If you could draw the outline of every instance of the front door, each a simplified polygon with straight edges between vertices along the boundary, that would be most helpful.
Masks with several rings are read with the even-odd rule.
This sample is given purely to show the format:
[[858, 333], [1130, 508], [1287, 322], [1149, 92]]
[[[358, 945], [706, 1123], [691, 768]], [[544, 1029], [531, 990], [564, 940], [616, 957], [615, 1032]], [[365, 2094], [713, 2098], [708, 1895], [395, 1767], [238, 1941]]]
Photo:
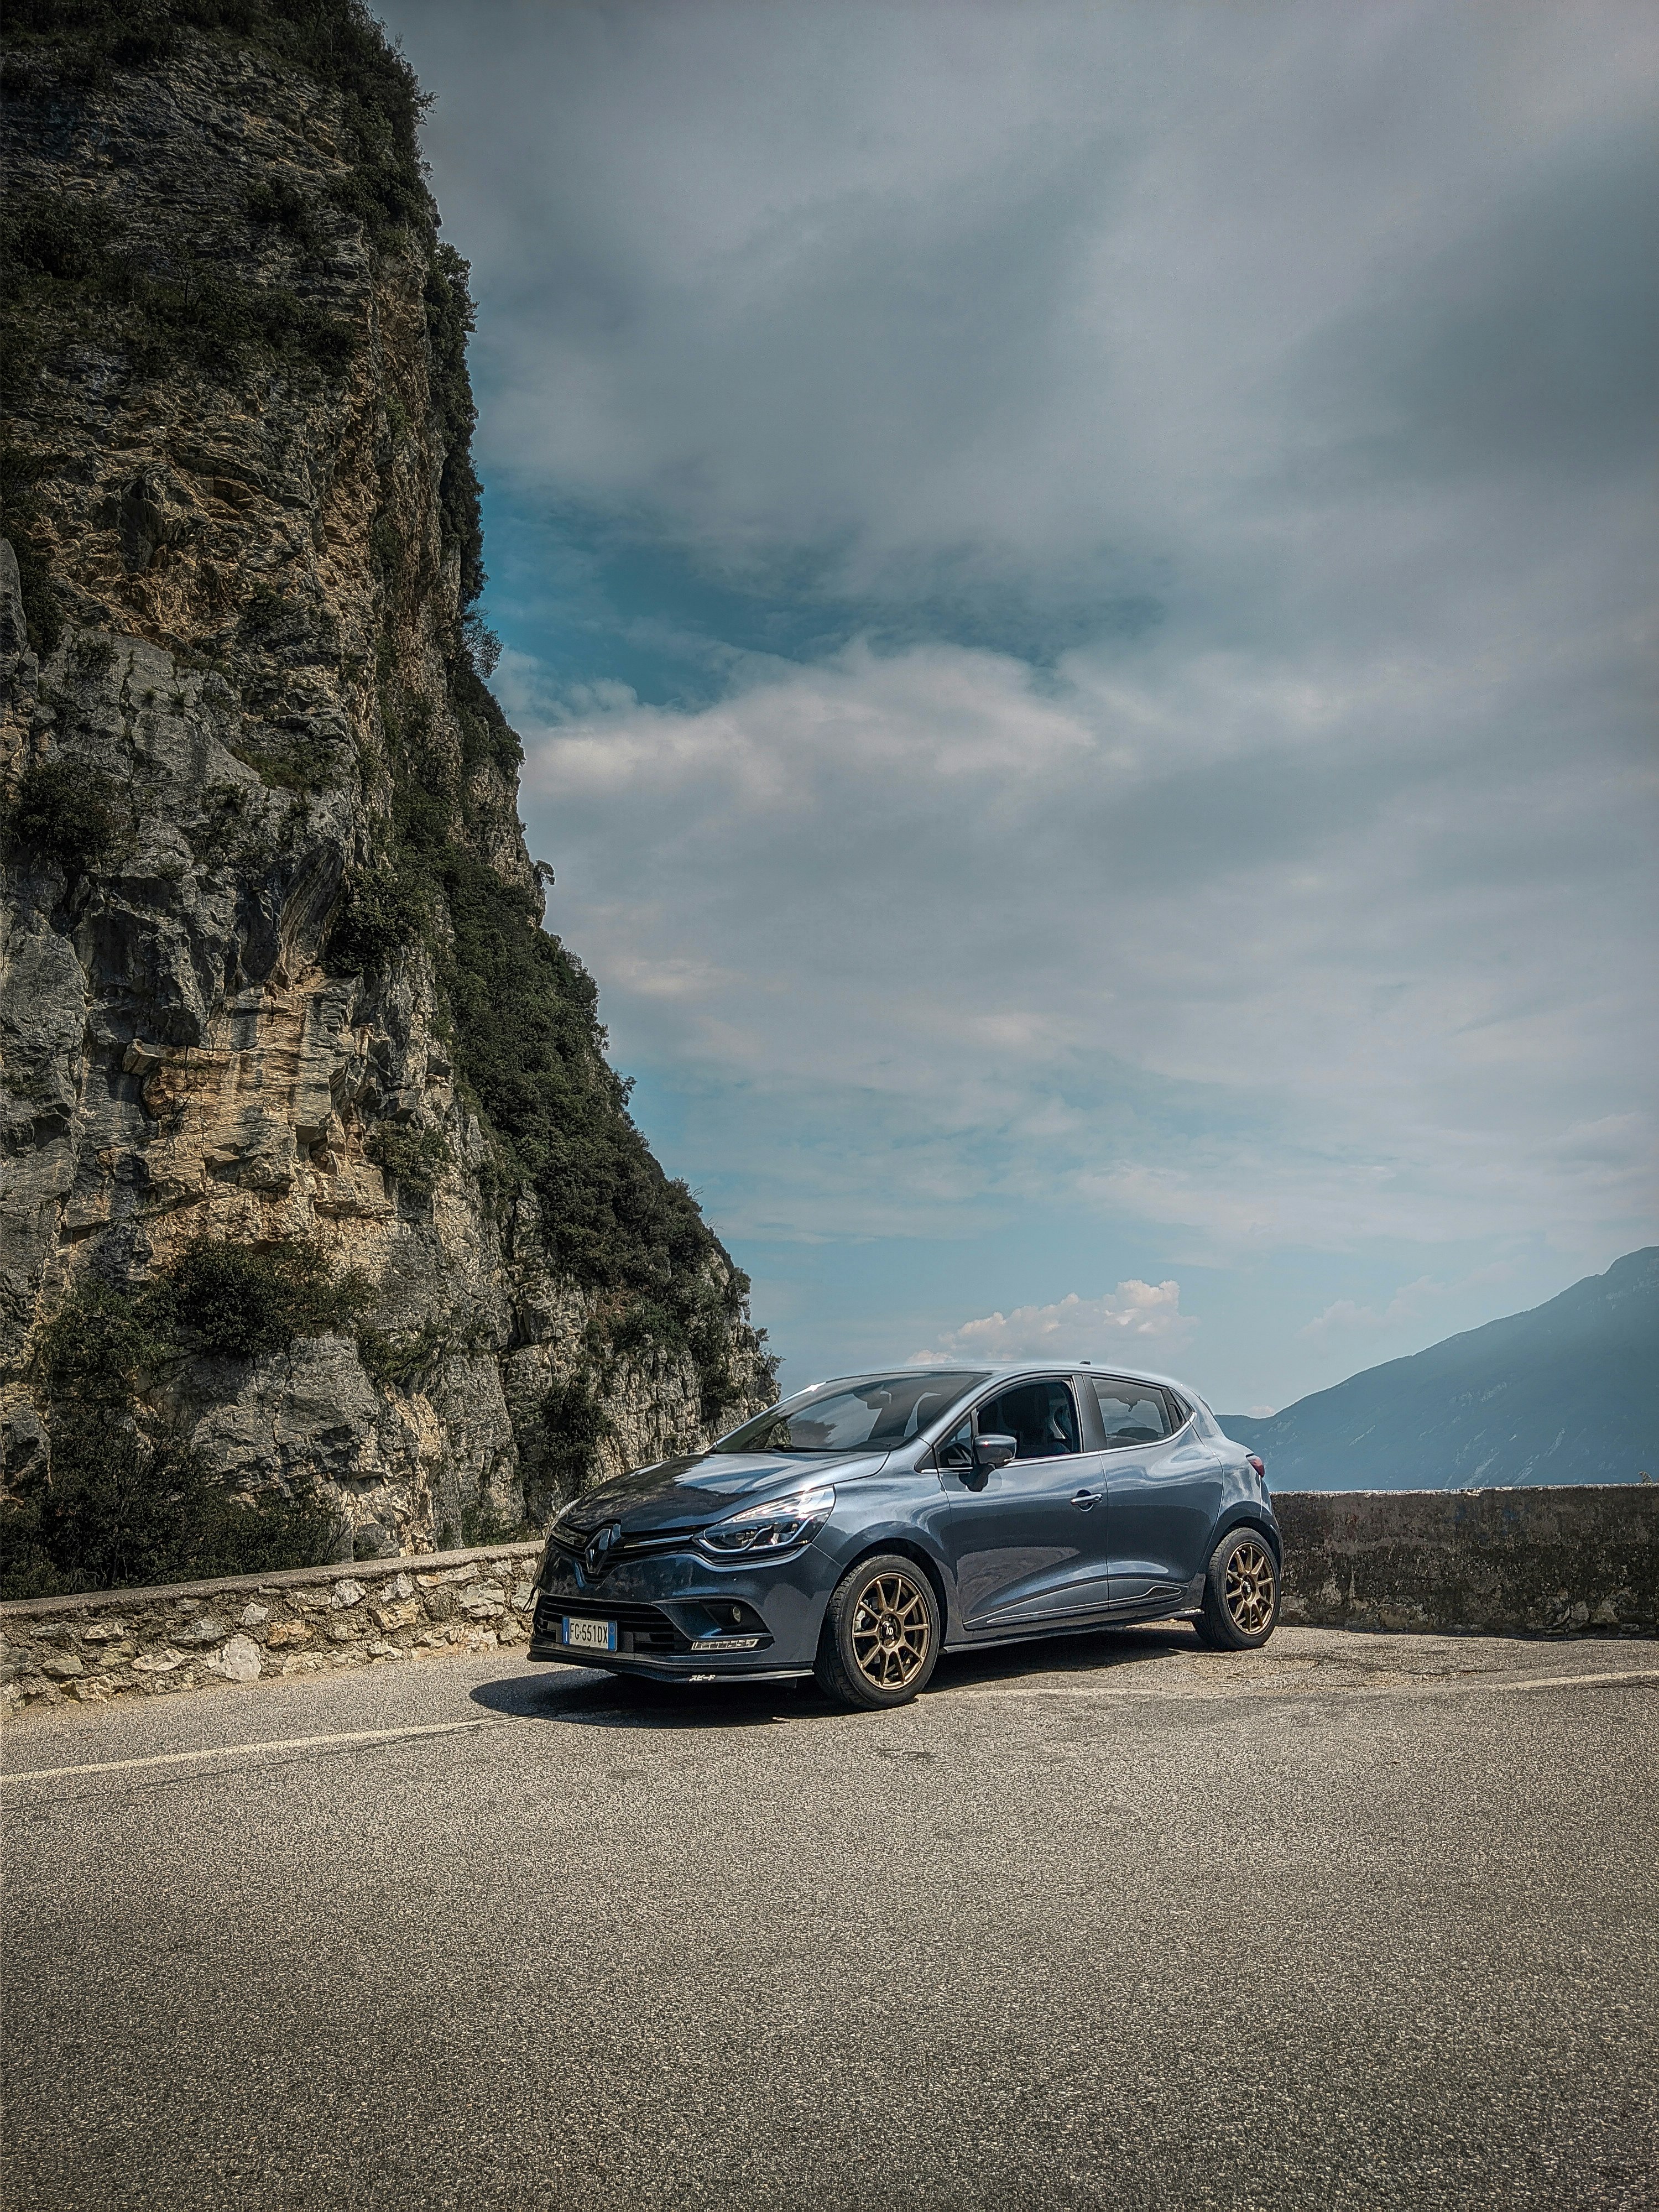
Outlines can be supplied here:
[[1104, 1376], [1091, 1377], [1103, 1431], [1112, 1601], [1115, 1607], [1154, 1605], [1162, 1599], [1174, 1600], [1207, 1563], [1210, 1538], [1221, 1507], [1222, 1473], [1219, 1459], [1205, 1447], [1183, 1407], [1160, 1387]]
[[[1072, 1382], [1056, 1377], [1015, 1385], [981, 1404], [938, 1449], [942, 1480], [951, 1503], [950, 1536], [963, 1620], [969, 1629], [1016, 1628], [1071, 1613], [1104, 1612], [1110, 1601], [1100, 1455], [1084, 1450]], [[971, 1464], [974, 1436], [1004, 1435], [1015, 1438], [1018, 1456], [1001, 1469], [977, 1472]]]

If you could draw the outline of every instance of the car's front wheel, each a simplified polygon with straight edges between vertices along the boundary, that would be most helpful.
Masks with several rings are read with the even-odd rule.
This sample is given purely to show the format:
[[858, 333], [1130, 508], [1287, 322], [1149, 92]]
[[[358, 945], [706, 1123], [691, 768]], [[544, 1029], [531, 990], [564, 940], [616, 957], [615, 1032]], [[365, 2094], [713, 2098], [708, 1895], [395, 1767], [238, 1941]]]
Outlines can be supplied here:
[[941, 1637], [938, 1601], [927, 1574], [912, 1559], [896, 1554], [876, 1556], [858, 1563], [840, 1582], [829, 1600], [814, 1672], [822, 1690], [839, 1703], [867, 1709], [890, 1708], [909, 1701], [925, 1686], [936, 1665]]
[[1203, 1611], [1194, 1625], [1201, 1641], [1212, 1649], [1237, 1650], [1259, 1648], [1267, 1643], [1277, 1624], [1279, 1607], [1279, 1574], [1272, 1549], [1260, 1530], [1247, 1527], [1231, 1531], [1216, 1548], [1207, 1569]]

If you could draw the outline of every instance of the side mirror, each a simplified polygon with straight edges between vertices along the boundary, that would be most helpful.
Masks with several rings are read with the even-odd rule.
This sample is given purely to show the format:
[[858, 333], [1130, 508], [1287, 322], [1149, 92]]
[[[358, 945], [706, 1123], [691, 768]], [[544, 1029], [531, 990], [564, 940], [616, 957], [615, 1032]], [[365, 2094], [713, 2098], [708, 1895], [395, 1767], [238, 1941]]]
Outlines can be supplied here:
[[980, 1435], [974, 1444], [974, 1462], [976, 1468], [986, 1473], [999, 1470], [1016, 1459], [1018, 1449], [1017, 1439], [1006, 1434], [992, 1433]]

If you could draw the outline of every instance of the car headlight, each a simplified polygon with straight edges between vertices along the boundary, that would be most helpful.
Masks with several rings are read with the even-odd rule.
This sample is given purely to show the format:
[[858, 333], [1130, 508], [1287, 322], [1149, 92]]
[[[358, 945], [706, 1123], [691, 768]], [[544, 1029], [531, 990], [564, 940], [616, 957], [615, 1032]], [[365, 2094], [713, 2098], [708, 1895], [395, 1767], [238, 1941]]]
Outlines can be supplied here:
[[703, 1549], [720, 1556], [778, 1553], [804, 1544], [822, 1528], [834, 1506], [836, 1493], [833, 1485], [819, 1483], [741, 1510], [705, 1529], [698, 1540]]

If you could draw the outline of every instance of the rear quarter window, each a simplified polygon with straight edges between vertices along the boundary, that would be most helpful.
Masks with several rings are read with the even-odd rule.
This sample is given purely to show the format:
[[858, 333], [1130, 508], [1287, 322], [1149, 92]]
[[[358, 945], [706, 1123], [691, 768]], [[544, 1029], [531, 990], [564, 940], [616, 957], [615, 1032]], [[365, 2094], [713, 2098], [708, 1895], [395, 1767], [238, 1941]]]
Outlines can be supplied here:
[[1172, 1433], [1171, 1403], [1162, 1390], [1152, 1386], [1115, 1378], [1091, 1377], [1108, 1448], [1155, 1443]]

